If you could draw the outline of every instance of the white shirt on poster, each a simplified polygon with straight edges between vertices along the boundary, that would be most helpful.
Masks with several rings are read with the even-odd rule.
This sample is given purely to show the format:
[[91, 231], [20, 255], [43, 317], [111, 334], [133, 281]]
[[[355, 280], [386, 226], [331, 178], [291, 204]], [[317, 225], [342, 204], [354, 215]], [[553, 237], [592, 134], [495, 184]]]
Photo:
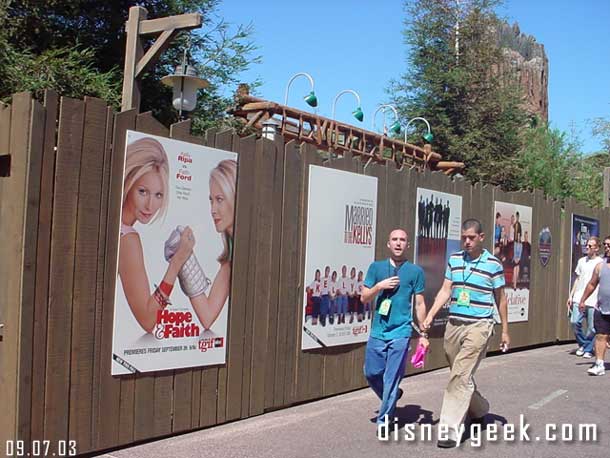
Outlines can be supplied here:
[[327, 295], [329, 294], [330, 278], [328, 277], [323, 277], [321, 281], [321, 295]]

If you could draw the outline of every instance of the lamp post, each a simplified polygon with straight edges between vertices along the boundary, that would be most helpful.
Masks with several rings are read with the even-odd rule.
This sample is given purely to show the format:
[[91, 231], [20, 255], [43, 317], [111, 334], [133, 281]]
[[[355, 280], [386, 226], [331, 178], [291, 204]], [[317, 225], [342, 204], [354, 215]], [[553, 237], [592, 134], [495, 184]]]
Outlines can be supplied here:
[[286, 87], [284, 105], [288, 105], [288, 96], [290, 87], [292, 83], [297, 77], [302, 76], [306, 77], [309, 81], [311, 86], [311, 90], [309, 94], [304, 97], [305, 102], [312, 107], [317, 107], [317, 98], [314, 91], [314, 81], [310, 74], [304, 72], [300, 72], [291, 77]]
[[183, 54], [183, 60], [181, 65], [177, 66], [174, 73], [161, 78], [162, 83], [173, 88], [172, 105], [179, 113], [179, 118], [183, 120], [183, 111], [191, 111], [195, 109], [197, 98], [197, 90], [209, 86], [208, 81], [199, 77], [193, 67], [188, 64], [187, 54], [190, 46], [190, 40], [186, 44]]
[[407, 143], [407, 141], [408, 129], [411, 123], [415, 121], [422, 121], [426, 124], [427, 128], [427, 133], [422, 136], [424, 140], [428, 143], [431, 143], [434, 137], [431, 131], [430, 125], [429, 123], [425, 118], [421, 117], [414, 117], [408, 121], [405, 127], [405, 131], [404, 142]]
[[[396, 109], [393, 105], [387, 104], [381, 104], [376, 110], [373, 115], [372, 120], [372, 126], [375, 131], [375, 118], [377, 114], [380, 110], [383, 110], [383, 131], [384, 135], [387, 135], [388, 130], [396, 134], [399, 134], [401, 129], [400, 123], [398, 117], [398, 113]], [[385, 112], [389, 109], [394, 113], [394, 122], [390, 125], [389, 130], [386, 126], [385, 117]]]
[[274, 141], [277, 131], [280, 125], [281, 125], [279, 121], [273, 118], [270, 118], [262, 123], [262, 137], [272, 141]]
[[364, 118], [364, 114], [361, 107], [361, 100], [359, 94], [353, 90], [349, 89], [340, 91], [335, 97], [332, 106], [332, 119], [335, 120], [335, 114], [336, 104], [339, 98], [344, 94], [349, 93], [355, 96], [357, 101], [357, 108], [351, 113], [358, 121], [362, 122]]

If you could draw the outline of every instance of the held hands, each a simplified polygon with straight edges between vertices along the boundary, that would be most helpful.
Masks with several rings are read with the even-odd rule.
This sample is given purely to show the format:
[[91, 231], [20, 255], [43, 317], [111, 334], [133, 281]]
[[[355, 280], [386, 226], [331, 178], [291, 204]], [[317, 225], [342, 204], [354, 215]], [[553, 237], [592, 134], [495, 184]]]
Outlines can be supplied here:
[[417, 343], [427, 349], [429, 348], [430, 344], [428, 338], [422, 337], [420, 337]]
[[395, 276], [388, 278], [381, 281], [376, 285], [382, 290], [393, 289], [400, 285], [398, 284], [400, 283], [399, 278], [398, 276]]
[[175, 259], [178, 264], [181, 265], [185, 263], [192, 253], [195, 244], [195, 240], [193, 232], [191, 228], [188, 225], [182, 232], [180, 236], [180, 240], [176, 251], [172, 258], [173, 261]]
[[210, 286], [211, 282], [204, 272], [193, 251], [195, 240], [192, 229], [188, 227], [177, 226], [165, 243], [164, 252], [166, 260], [173, 266], [179, 269], [178, 273], [178, 277], [182, 291], [190, 298], [197, 296], [206, 292]]
[[434, 318], [428, 315], [424, 320], [421, 325], [422, 330], [424, 331], [428, 331], [431, 327], [431, 326], [433, 319]]
[[506, 352], [509, 348], [510, 344], [510, 337], [508, 333], [509, 332], [503, 332], [502, 331], [500, 348], [502, 352]]

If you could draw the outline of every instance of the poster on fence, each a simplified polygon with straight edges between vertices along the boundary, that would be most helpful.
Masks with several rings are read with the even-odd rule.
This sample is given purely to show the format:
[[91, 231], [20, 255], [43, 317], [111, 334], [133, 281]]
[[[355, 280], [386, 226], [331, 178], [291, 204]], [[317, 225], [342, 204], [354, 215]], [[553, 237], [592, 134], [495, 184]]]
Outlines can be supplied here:
[[599, 224], [599, 220], [574, 214], [572, 215], [571, 242], [571, 263], [570, 290], [576, 278], [575, 272], [578, 261], [581, 257], [586, 256], [586, 246], [588, 238], [592, 236], [600, 237]]
[[[435, 295], [441, 288], [449, 255], [454, 252], [460, 250], [462, 203], [462, 196], [421, 188], [417, 188], [417, 203], [415, 249], [415, 263], [424, 269], [426, 284], [424, 296], [429, 309], [434, 302]], [[431, 335], [434, 337], [443, 335], [448, 315], [448, 303], [436, 316], [432, 326]]]
[[225, 363], [227, 322], [233, 248], [234, 209], [237, 173], [237, 155], [230, 152], [137, 132], [127, 131], [116, 286], [112, 359], [112, 375], [118, 375]]
[[374, 261], [375, 249], [377, 197], [377, 178], [316, 166], [310, 165], [308, 194], [306, 251], [304, 279], [302, 349], [308, 349], [364, 342], [368, 339], [371, 325], [371, 304], [360, 301], [361, 290], [368, 267]]
[[494, 212], [495, 217], [494, 236], [494, 255], [500, 259], [503, 265], [506, 284], [505, 289], [508, 305], [508, 322], [517, 322], [528, 321], [529, 309], [529, 297], [531, 265], [532, 208], [516, 204], [496, 201]]

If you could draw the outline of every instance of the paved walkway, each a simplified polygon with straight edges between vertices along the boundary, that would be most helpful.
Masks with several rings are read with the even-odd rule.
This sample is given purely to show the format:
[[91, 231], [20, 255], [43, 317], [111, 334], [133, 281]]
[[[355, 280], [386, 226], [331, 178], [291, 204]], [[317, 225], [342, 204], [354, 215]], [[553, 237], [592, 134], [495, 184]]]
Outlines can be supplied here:
[[[397, 414], [400, 423], [409, 425], [418, 440], [405, 440], [405, 429], [399, 429], [399, 441], [378, 442], [375, 435], [375, 425], [370, 422], [379, 403], [371, 390], [365, 389], [176, 437], [99, 455], [106, 458], [175, 457], [235, 458], [248, 457], [264, 458], [371, 457], [486, 457], [587, 458], [610, 458], [610, 364], [606, 363], [607, 375], [598, 377], [587, 376], [586, 371], [591, 362], [570, 354], [574, 344], [554, 346], [490, 357], [481, 364], [476, 379], [481, 392], [491, 401], [491, 418], [499, 428], [504, 424], [515, 424], [514, 442], [488, 440], [484, 437], [478, 442], [476, 437], [465, 440], [458, 449], [442, 450], [436, 447], [437, 424], [444, 389], [448, 376], [447, 368], [404, 379], [401, 385], [405, 392], [398, 405]], [[597, 441], [578, 441], [579, 424], [597, 424]], [[520, 415], [529, 426], [526, 430], [529, 442], [519, 442]], [[554, 442], [545, 440], [545, 424], [557, 424], [556, 430], [548, 430], [558, 438]], [[433, 441], [422, 440], [419, 436], [431, 428]], [[573, 441], [561, 441], [563, 429], [564, 438], [572, 431]], [[487, 431], [491, 433], [494, 427], [487, 426]]]

